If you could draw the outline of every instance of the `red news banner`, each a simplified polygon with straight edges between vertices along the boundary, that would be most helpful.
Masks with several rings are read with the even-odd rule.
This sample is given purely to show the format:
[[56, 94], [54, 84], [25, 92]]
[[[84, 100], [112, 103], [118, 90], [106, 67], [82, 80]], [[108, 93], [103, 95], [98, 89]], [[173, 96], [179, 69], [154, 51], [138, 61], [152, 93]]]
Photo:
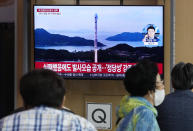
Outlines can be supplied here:
[[37, 12], [59, 12], [59, 9], [48, 9], [41, 8], [37, 9]]
[[[130, 66], [137, 64], [135, 63], [90, 63], [72, 62], [35, 62], [35, 67], [36, 69], [41, 68], [49, 69], [55, 71], [59, 73], [103, 73], [124, 74], [128, 68], [132, 67]], [[163, 64], [161, 63], [157, 63], [160, 75], [161, 74], [163, 74]]]

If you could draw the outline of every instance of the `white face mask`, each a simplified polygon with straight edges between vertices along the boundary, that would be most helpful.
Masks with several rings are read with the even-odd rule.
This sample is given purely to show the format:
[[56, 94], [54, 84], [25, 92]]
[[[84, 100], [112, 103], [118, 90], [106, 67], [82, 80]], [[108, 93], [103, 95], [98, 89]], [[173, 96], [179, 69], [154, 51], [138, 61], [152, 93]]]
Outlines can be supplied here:
[[161, 90], [155, 89], [155, 95], [154, 102], [155, 106], [159, 106], [163, 101], [165, 97], [165, 91], [166, 90], [162, 89]]

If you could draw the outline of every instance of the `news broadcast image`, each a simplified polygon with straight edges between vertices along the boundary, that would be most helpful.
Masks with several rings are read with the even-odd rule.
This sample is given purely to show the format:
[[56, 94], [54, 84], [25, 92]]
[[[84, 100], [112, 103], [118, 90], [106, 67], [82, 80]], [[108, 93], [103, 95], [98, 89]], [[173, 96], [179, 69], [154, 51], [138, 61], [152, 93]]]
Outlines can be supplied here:
[[[139, 60], [148, 59], [157, 63], [160, 74], [163, 74], [164, 51], [163, 36], [163, 6], [36, 6], [34, 8], [34, 60], [35, 68], [44, 68], [54, 70], [64, 78], [74, 79], [123, 79], [127, 69], [136, 64]], [[148, 30], [150, 26], [151, 30]]]

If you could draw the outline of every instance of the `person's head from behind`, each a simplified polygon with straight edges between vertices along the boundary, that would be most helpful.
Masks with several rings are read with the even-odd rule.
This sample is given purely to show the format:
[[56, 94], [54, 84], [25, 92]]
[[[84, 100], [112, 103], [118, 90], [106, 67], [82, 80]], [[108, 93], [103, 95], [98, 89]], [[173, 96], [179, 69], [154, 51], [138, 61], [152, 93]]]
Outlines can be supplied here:
[[193, 65], [190, 63], [184, 64], [186, 63], [181, 62], [177, 64], [176, 64], [172, 70], [171, 75], [172, 86], [174, 89], [183, 90], [192, 89], [193, 87]]
[[155, 28], [152, 26], [151, 26], [147, 28], [147, 33], [149, 37], [153, 39], [155, 35]]
[[149, 91], [153, 91], [154, 93], [156, 86], [156, 77], [158, 73], [158, 69], [155, 63], [148, 60], [143, 60], [139, 62], [134, 66], [133, 66], [129, 69], [126, 71], [125, 76], [124, 82], [125, 88], [130, 94], [132, 96], [142, 96], [142, 97], [149, 93], [147, 92]]
[[[160, 83], [160, 76], [158, 73], [158, 69], [156, 64], [155, 63], [148, 60], [143, 60], [137, 63], [137, 64], [126, 71], [125, 76], [124, 82], [125, 88], [131, 96], [138, 96], [147, 98], [152, 104], [157, 106], [163, 102], [165, 95], [163, 83]], [[157, 83], [159, 82], [160, 84], [158, 85]]]
[[37, 69], [39, 70], [34, 70], [26, 74], [21, 78], [20, 83], [20, 91], [21, 95], [23, 98], [25, 107], [32, 107], [44, 105], [45, 106], [60, 108], [62, 105], [65, 93], [64, 80], [56, 73], [50, 70], [46, 69]]

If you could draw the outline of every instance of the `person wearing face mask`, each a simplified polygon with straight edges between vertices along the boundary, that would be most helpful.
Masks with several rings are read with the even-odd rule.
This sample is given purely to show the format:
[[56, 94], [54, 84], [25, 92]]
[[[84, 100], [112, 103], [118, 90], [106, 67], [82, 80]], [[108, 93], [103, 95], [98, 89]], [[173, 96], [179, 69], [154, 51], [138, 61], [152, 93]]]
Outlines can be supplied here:
[[127, 95], [123, 97], [117, 109], [117, 120], [116, 124], [117, 126], [116, 131], [160, 131], [156, 118], [158, 114], [156, 109], [153, 105], [160, 105], [163, 100], [165, 95], [164, 88], [164, 87], [161, 80], [160, 81], [160, 76], [158, 73], [158, 69], [156, 64], [148, 60], [143, 60], [139, 62], [134, 66], [133, 66], [126, 71], [124, 81], [125, 88], [130, 95], [131, 96]]
[[171, 79], [172, 87], [174, 88], [174, 92], [173, 92], [166, 96], [163, 102], [160, 106], [157, 107], [158, 112], [158, 116], [157, 119], [161, 130], [164, 131], [192, 131], [193, 129], [193, 94], [192, 90], [193, 86], [193, 64], [180, 62], [172, 69], [171, 75]]
[[158, 74], [156, 78], [156, 82], [155, 97], [154, 106], [158, 106], [164, 101], [165, 95], [165, 91], [163, 81], [161, 79], [160, 75]]

